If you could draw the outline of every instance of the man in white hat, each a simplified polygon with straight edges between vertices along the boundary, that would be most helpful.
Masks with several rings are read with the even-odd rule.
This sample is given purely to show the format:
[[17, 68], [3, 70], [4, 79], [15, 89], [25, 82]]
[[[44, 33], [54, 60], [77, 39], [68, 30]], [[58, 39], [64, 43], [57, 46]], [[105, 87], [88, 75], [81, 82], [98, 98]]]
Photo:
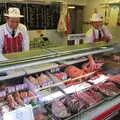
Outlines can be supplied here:
[[[105, 25], [103, 25], [103, 16], [99, 13], [96, 11], [95, 12], [90, 19], [90, 23], [92, 26], [86, 34], [85, 41], [87, 43], [92, 43], [102, 41], [110, 42], [108, 41], [112, 40], [112, 35], [109, 31]], [[99, 67], [99, 65], [95, 63], [94, 59], [90, 54], [88, 57], [90, 65], [89, 68], [90, 66], [90, 71], [95, 70], [93, 69], [99, 68], [102, 66], [100, 65]]]
[[95, 42], [104, 41], [108, 42], [108, 41], [112, 40], [112, 35], [109, 31], [105, 25], [103, 25], [103, 18], [100, 14], [96, 13], [94, 13], [90, 19], [90, 23], [92, 26], [91, 30], [90, 28], [89, 30], [86, 34], [85, 42], [87, 43], [91, 43]]
[[28, 51], [29, 49], [29, 39], [27, 29], [25, 25], [24, 27], [24, 25], [20, 23], [20, 18], [24, 17], [24, 16], [20, 14], [20, 10], [17, 8], [9, 8], [8, 11], [9, 12], [3, 15], [6, 17], [7, 21], [6, 23], [0, 26], [0, 53], [7, 54], [11, 53], [16, 52]]

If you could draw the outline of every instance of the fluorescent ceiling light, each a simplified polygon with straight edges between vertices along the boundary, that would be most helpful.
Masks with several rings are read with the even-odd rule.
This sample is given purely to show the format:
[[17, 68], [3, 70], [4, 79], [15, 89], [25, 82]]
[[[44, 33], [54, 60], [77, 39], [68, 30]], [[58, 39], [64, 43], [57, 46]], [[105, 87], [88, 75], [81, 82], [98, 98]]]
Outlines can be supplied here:
[[74, 9], [76, 7], [74, 6], [68, 6], [69, 9]]

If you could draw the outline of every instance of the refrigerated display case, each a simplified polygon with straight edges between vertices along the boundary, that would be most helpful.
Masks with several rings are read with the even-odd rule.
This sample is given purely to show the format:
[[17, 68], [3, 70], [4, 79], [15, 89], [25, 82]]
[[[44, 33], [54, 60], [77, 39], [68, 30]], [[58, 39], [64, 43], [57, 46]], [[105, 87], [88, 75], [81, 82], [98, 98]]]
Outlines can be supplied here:
[[[59, 47], [51, 49], [33, 50], [32, 52], [24, 53], [18, 53], [17, 56], [15, 54], [9, 55], [5, 55], [11, 60], [0, 63], [0, 82], [1, 90], [0, 94], [1, 106], [0, 104], [1, 112], [1, 117], [4, 113], [10, 113], [19, 109], [24, 108], [28, 105], [32, 105], [32, 112], [34, 116], [32, 120], [79, 120], [101, 120], [110, 118], [114, 114], [120, 110], [120, 86], [117, 82], [109, 80], [109, 74], [114, 75], [120, 75], [120, 63], [112, 61], [111, 54], [118, 54], [119, 51], [114, 52], [115, 48], [115, 45], [107, 45], [99, 44], [94, 47], [90, 45], [82, 47], [80, 46], [69, 46]], [[94, 55], [95, 61], [100, 62], [104, 62], [104, 64], [100, 70], [96, 70], [89, 72], [84, 72], [82, 66], [88, 62], [87, 55]], [[0, 119], [6, 120], [4, 117]], [[15, 59], [10, 59], [11, 58], [17, 58]], [[94, 81], [93, 83], [90, 81]]]

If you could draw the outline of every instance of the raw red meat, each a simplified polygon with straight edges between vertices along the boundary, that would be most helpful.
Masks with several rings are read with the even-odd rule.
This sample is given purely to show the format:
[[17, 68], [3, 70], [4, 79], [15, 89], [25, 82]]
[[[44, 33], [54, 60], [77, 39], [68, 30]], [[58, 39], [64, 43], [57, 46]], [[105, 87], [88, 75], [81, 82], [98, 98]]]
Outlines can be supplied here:
[[7, 98], [7, 100], [11, 108], [15, 109], [17, 106], [18, 105], [15, 100], [13, 96], [12, 95], [8, 95]]
[[53, 101], [52, 108], [52, 112], [56, 117], [61, 118], [65, 118], [70, 116], [71, 115], [68, 111], [65, 105], [60, 101], [55, 101], [54, 103]]
[[113, 96], [118, 94], [119, 92], [120, 94], [120, 89], [116, 87], [116, 85], [115, 84], [111, 82], [106, 82], [108, 83], [100, 83], [95, 86], [95, 90], [96, 89], [100, 91], [106, 95], [109, 96]]
[[94, 63], [94, 65], [92, 65], [89, 61], [88, 63], [83, 65], [83, 68], [86, 73], [97, 71], [102, 69], [101, 68], [104, 63]]
[[57, 73], [53, 75], [55, 76], [60, 80], [66, 80], [67, 78], [67, 74], [64, 72], [60, 72], [62, 73]]
[[64, 102], [65, 106], [67, 106], [68, 109], [73, 113], [81, 112], [81, 111], [85, 110], [88, 106], [82, 99], [78, 99], [78, 97], [74, 96], [67, 96], [67, 97], [63, 99], [63, 104]]
[[46, 120], [46, 118], [47, 118], [45, 114], [39, 113], [41, 114], [36, 114], [35, 116], [35, 120]]
[[120, 84], [120, 74], [118, 75], [109, 75], [109, 80], [116, 82]]
[[68, 67], [67, 67], [65, 71], [68, 75], [69, 77], [73, 78], [78, 77], [85, 74], [84, 70], [78, 68], [74, 66], [70, 66]]
[[17, 102], [18, 103], [21, 105], [24, 105], [24, 101], [20, 98], [20, 96], [19, 92], [16, 92], [14, 96], [15, 96], [15, 99]]
[[95, 100], [90, 96], [86, 93], [84, 92], [77, 92], [76, 94], [76, 98], [77, 96], [78, 98], [83, 100], [90, 106], [95, 105], [97, 103], [96, 100]]
[[91, 89], [85, 92], [85, 93], [89, 95], [91, 97], [96, 101], [97, 104], [99, 102], [104, 99], [103, 98], [102, 94], [100, 94], [100, 93], [95, 91]]

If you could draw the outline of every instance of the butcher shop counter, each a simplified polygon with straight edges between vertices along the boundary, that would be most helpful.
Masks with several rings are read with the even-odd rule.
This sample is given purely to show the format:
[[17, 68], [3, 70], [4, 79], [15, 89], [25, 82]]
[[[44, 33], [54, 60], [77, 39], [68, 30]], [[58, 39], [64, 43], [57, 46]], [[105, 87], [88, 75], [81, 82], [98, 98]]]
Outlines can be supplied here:
[[[48, 48], [48, 49], [33, 50], [29, 52], [21, 53], [17, 53], [17, 57], [16, 54], [6, 55], [9, 59], [8, 61], [0, 63], [0, 73], [1, 73], [0, 77], [0, 81], [2, 86], [3, 92], [9, 92], [12, 94], [6, 94], [7, 98], [11, 100], [15, 99], [15, 101], [12, 101], [14, 104], [11, 105], [12, 108], [16, 108], [16, 95], [19, 99], [21, 94], [22, 96], [22, 101], [25, 94], [25, 97], [27, 92], [28, 97], [32, 98], [36, 102], [31, 104], [35, 104], [39, 101], [36, 101], [36, 95], [37, 93], [37, 97], [40, 97], [40, 102], [43, 95], [46, 96], [52, 93], [53, 95], [52, 95], [51, 99], [54, 99], [55, 95], [53, 93], [53, 90], [57, 87], [59, 91], [57, 92], [57, 96], [61, 95], [62, 97], [67, 94], [62, 90], [66, 88], [66, 83], [68, 83], [71, 81], [80, 80], [77, 82], [81, 82], [82, 78], [94, 75], [95, 71], [84, 75], [82, 70], [80, 71], [81, 75], [81, 76], [78, 77], [73, 79], [69, 78], [63, 82], [55, 78], [57, 77], [54, 76], [50, 74], [56, 72], [58, 72], [56, 73], [63, 72], [63, 69], [60, 70], [60, 68], [64, 67], [64, 71], [68, 65], [80, 64], [78, 65], [80, 65], [87, 62], [88, 61], [87, 56], [90, 55], [101, 54], [107, 52], [113, 51], [115, 47], [107, 44], [106, 45], [102, 43], [98, 45], [98, 43], [97, 42], [94, 48], [90, 43], [88, 49], [86, 45], [80, 46], [64, 46], [52, 49]], [[104, 111], [114, 109], [116, 110], [116, 105], [119, 104], [120, 97], [118, 96], [114, 98], [103, 102], [97, 106], [81, 114], [78, 114], [68, 118], [67, 119], [79, 120], [80, 118], [84, 120], [88, 120], [93, 119], [93, 116], [97, 118], [94, 120], [100, 120], [96, 117], [100, 117], [98, 116], [101, 115], [101, 111]], [[45, 83], [39, 84], [40, 81], [36, 81], [36, 78], [41, 80]], [[29, 104], [29, 99], [24, 102], [28, 104]], [[14, 91], [15, 93], [19, 90], [19, 94], [15, 94], [14, 96]], [[66, 79], [66, 76], [64, 76], [64, 79]], [[96, 112], [92, 112], [95, 110], [96, 110]], [[120, 107], [118, 106], [117, 106], [118, 109]], [[18, 103], [21, 101], [17, 101]], [[114, 106], [115, 108], [111, 108]], [[96, 115], [92, 114], [96, 113]], [[100, 107], [103, 106], [105, 107]], [[102, 120], [104, 119], [99, 119]], [[34, 99], [33, 98], [34, 95]]]
[[14, 53], [14, 54], [5, 55], [8, 59], [9, 60], [0, 63], [0, 72], [3, 71], [17, 69], [21, 68], [29, 67], [46, 63], [55, 62], [63, 61], [67, 59], [67, 60], [73, 58], [83, 57], [92, 54], [98, 54], [113, 51], [114, 47], [111, 43], [107, 44], [108, 43], [95, 43], [93, 47], [93, 44], [87, 44], [76, 46], [64, 46], [53, 48], [34, 50], [29, 51], [31, 52]]
[[104, 42], [98, 42], [96, 43], [91, 43], [93, 44], [87, 43], [89, 44], [84, 44], [72, 46], [67, 46], [67, 45], [56, 47], [41, 49], [33, 49], [28, 52], [23, 52], [8, 54], [4, 55], [10, 60], [14, 60], [18, 59], [17, 60], [21, 59], [30, 58], [35, 56], [39, 57], [37, 56], [42, 56], [46, 55], [44, 56], [50, 55], [48, 54], [52, 52], [52, 54], [55, 53], [53, 54], [58, 53], [62, 53], [60, 52], [65, 53], [67, 51], [68, 53], [68, 51], [70, 52], [74, 50], [76, 51], [77, 50], [84, 49], [93, 48], [106, 46], [110, 46], [114, 44], [117, 44], [115, 43], [111, 43], [113, 42], [108, 43]]

